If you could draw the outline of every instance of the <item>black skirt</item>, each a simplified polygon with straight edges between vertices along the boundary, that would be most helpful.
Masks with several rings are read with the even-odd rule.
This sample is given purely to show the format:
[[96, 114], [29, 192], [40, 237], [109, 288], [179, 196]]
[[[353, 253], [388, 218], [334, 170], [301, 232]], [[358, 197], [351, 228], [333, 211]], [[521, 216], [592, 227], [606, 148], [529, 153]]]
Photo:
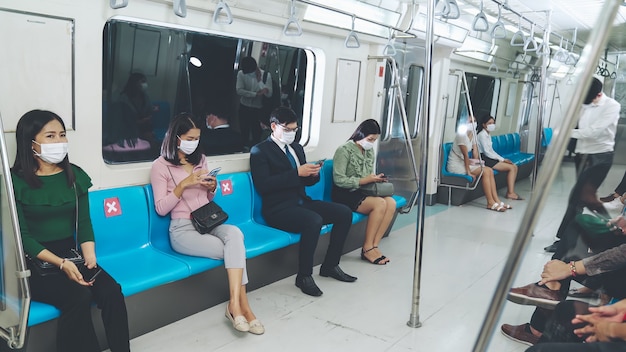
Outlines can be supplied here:
[[349, 207], [352, 211], [356, 211], [356, 210], [367, 196], [362, 193], [359, 189], [353, 190], [348, 189], [339, 187], [333, 184], [331, 195], [332, 201], [343, 204]]
[[490, 158], [486, 156], [487, 155], [481, 153], [481, 157], [485, 164], [485, 166], [492, 168], [498, 163], [500, 162], [499, 160]]

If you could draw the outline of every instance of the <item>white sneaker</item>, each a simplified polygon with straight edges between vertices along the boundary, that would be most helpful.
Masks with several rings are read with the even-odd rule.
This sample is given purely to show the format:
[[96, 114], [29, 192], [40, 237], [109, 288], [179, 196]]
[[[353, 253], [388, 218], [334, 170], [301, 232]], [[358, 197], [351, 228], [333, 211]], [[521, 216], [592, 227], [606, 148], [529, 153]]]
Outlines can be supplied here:
[[603, 205], [609, 214], [611, 218], [614, 218], [618, 216], [622, 213], [624, 206], [620, 200], [620, 198], [617, 198], [610, 202], [603, 203]]

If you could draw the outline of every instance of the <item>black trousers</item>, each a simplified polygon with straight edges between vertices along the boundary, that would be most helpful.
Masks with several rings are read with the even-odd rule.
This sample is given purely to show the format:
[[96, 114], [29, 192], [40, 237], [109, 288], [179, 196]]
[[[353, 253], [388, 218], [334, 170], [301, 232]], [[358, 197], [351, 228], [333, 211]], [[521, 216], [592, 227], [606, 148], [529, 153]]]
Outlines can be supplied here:
[[[626, 277], [626, 267], [619, 268], [621, 269], [606, 272], [592, 276], [582, 275], [578, 275], [574, 278], [568, 278], [560, 281], [561, 287], [561, 293], [566, 297], [572, 279], [587, 287], [595, 290], [599, 289], [603, 289], [606, 294], [616, 299], [622, 299], [626, 298], [626, 280], [623, 279]], [[558, 313], [559, 309], [564, 310], [567, 312], [571, 310], [566, 303], [576, 301], [566, 301], [558, 304], [555, 311], [542, 308], [536, 308], [531, 318], [530, 325], [538, 331], [544, 332], [550, 330], [550, 319], [559, 319], [558, 317], [568, 313]], [[601, 248], [604, 244], [599, 241], [597, 243], [589, 243], [589, 246], [595, 250], [595, 254], [609, 248]], [[573, 257], [555, 258], [566, 262], [582, 259], [577, 255]], [[610, 242], [617, 246], [621, 243]], [[568, 321], [567, 319], [561, 319], [559, 320]]]
[[286, 208], [263, 215], [270, 226], [287, 231], [302, 234], [299, 246], [299, 261], [298, 276], [311, 276], [314, 259], [314, 255], [320, 235], [320, 231], [323, 224], [332, 224], [331, 236], [329, 245], [322, 266], [330, 268], [338, 266], [347, 235], [352, 222], [352, 212], [347, 206], [336, 203], [320, 201], [305, 201], [302, 205]]
[[239, 115], [240, 129], [244, 142], [248, 146], [253, 146], [261, 141], [262, 130], [260, 124], [260, 120], [263, 113], [261, 109], [250, 107], [240, 104], [239, 109]]
[[555, 309], [553, 314], [547, 323], [546, 329], [538, 343], [525, 351], [530, 352], [626, 352], [626, 342], [607, 342], [581, 343], [585, 340], [573, 334], [573, 330], [584, 326], [584, 323], [573, 325], [572, 320], [576, 314], [589, 314], [589, 304], [579, 301], [565, 301], [558, 304]]
[[[556, 235], [558, 238], [563, 239], [563, 235], [567, 227], [573, 220], [576, 215], [582, 212], [583, 207], [587, 207], [604, 215], [608, 215], [602, 204], [597, 198], [597, 190], [607, 176], [613, 161], [613, 152], [606, 153], [577, 155], [580, 160], [581, 165], [577, 167], [577, 181], [571, 191], [568, 201], [568, 205], [565, 213]], [[555, 254], [562, 257], [566, 253], [569, 248], [558, 248]]]
[[[110, 350], [114, 352], [123, 352], [130, 351], [129, 342], [129, 332], [126, 306], [120, 286], [104, 269], [97, 277], [92, 286], [82, 286], [71, 280], [63, 273], [53, 275], [41, 276], [34, 274], [29, 278], [32, 299], [52, 305], [61, 310], [61, 315], [58, 320], [57, 333], [57, 352], [97, 352], [101, 351], [91, 318], [91, 305], [94, 300], [101, 312], [102, 319]], [[46, 243], [46, 248], [54, 252], [56, 251]], [[69, 244], [73, 247], [73, 239]]]
[[594, 342], [592, 343], [540, 343], [529, 348], [525, 352], [626, 352], [626, 342]]

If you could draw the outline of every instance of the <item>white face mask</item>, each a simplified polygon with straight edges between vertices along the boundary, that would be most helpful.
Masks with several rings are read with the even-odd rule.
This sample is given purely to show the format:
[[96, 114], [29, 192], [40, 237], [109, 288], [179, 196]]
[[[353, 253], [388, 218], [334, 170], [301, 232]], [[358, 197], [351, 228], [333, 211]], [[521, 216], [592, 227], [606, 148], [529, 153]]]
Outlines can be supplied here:
[[143, 92], [147, 91], [148, 87], [148, 84], [144, 82], [142, 84], [141, 82], [141, 87], [142, 91], [145, 91]]
[[57, 164], [63, 161], [67, 155], [68, 149], [68, 142], [56, 143], [48, 143], [40, 144], [33, 140], [33, 142], [40, 146], [41, 153], [37, 153], [34, 149], [33, 151], [34, 155], [38, 156], [42, 160], [48, 163], [53, 164]]
[[283, 130], [280, 138], [278, 139], [283, 143], [289, 145], [293, 143], [295, 139], [296, 136], [296, 132], [294, 131], [287, 132]]
[[470, 122], [472, 123], [468, 123], [468, 130], [473, 131], [475, 131], [477, 127], [477, 122]]
[[374, 143], [371, 142], [366, 139], [365, 139], [357, 141], [357, 143], [365, 150], [369, 150], [373, 148], [374, 147]]
[[185, 154], [188, 155], [192, 154], [197, 148], [199, 144], [199, 140], [187, 141], [189, 140], [183, 140], [178, 137], [179, 141], [180, 139], [180, 144], [178, 148], [181, 151]]
[[495, 124], [491, 124], [486, 126], [487, 131], [491, 132], [495, 130], [496, 126]]

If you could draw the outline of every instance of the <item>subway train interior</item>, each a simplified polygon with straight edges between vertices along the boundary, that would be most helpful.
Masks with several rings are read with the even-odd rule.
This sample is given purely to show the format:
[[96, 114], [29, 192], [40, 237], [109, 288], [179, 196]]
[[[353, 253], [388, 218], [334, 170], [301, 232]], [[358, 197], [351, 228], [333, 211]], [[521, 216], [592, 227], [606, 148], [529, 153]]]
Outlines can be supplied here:
[[[55, 0], [0, 0], [0, 111], [1, 206], [0, 351], [54, 351], [60, 310], [31, 298], [27, 266], [21, 239], [10, 169], [16, 158], [16, 125], [21, 116], [34, 108], [58, 113], [66, 125], [70, 161], [83, 169], [92, 179], [89, 197], [99, 263], [120, 283], [127, 307], [132, 351], [480, 351], [521, 352], [530, 347], [501, 333], [501, 325], [528, 323], [535, 307], [507, 302], [508, 289], [537, 281], [552, 254], [543, 250], [553, 242], [577, 177], [572, 153], [567, 147], [593, 76], [603, 83], [603, 93], [622, 105], [615, 136], [613, 165], [596, 196], [611, 194], [626, 170], [626, 4], [623, 0]], [[330, 237], [322, 231], [315, 257], [314, 278], [324, 293], [321, 297], [306, 296], [293, 284], [297, 268], [299, 235], [273, 232], [260, 213], [260, 199], [250, 177], [250, 148], [270, 134], [269, 112], [280, 105], [291, 108], [298, 117], [297, 141], [304, 147], [307, 163], [325, 159], [319, 183], [305, 190], [313, 199], [331, 199], [333, 155], [364, 119], [376, 119], [382, 128], [375, 145], [375, 172], [385, 174], [394, 186], [397, 213], [379, 248], [391, 262], [376, 266], [360, 258], [367, 216], [354, 213], [340, 266], [359, 280], [346, 284], [317, 275]], [[171, 119], [185, 111], [203, 120], [210, 114], [222, 114], [242, 139], [240, 145], [204, 147], [208, 170], [218, 167], [216, 200], [229, 215], [228, 222], [243, 229], [246, 247], [249, 301], [267, 331], [259, 336], [235, 331], [224, 314], [229, 292], [223, 261], [174, 253], [168, 238], [169, 218], [157, 215], [149, 177]], [[481, 178], [449, 172], [446, 165], [455, 137], [471, 128], [471, 117], [493, 115], [497, 127], [490, 133], [494, 148], [519, 167], [514, 190], [523, 200], [508, 199], [506, 172], [494, 176], [500, 198], [513, 209], [494, 211], [487, 206]], [[261, 79], [272, 95], [265, 97], [257, 133], [249, 133], [241, 119], [237, 79], [243, 58], [253, 57], [265, 74]], [[92, 317], [102, 351], [109, 350], [99, 310], [93, 305]], [[604, 207], [618, 216], [622, 205], [609, 201]], [[585, 299], [600, 305], [602, 296]]]

